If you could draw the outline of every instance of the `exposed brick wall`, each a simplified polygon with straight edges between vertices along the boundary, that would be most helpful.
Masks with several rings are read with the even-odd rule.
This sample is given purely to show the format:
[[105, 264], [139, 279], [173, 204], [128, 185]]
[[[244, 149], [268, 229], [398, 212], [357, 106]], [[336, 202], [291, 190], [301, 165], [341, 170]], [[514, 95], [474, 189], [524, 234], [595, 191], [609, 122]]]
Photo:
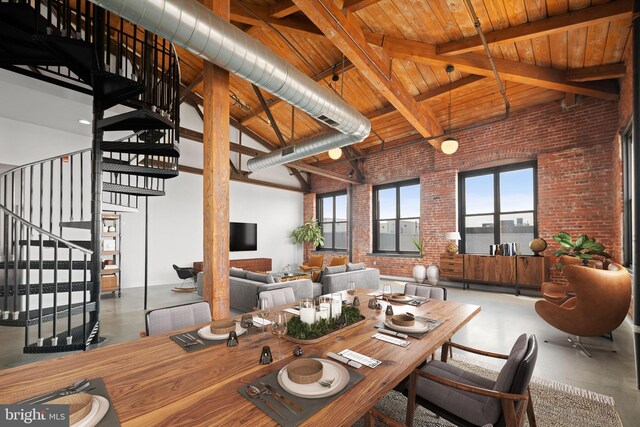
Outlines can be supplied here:
[[[558, 102], [543, 104], [515, 114], [503, 122], [457, 134], [461, 144], [460, 149], [452, 156], [436, 153], [426, 142], [371, 155], [366, 158], [363, 171], [367, 180], [366, 184], [353, 186], [354, 211], [353, 215], [354, 261], [380, 268], [381, 274], [411, 277], [413, 265], [419, 262], [426, 264], [438, 263], [446, 243], [443, 238], [444, 232], [457, 230], [457, 177], [459, 172], [480, 168], [500, 162], [506, 163], [536, 159], [538, 163], [538, 233], [550, 244], [545, 254], [551, 254], [558, 246], [550, 237], [559, 231], [565, 231], [573, 235], [585, 233], [606, 245], [616, 259], [620, 258], [620, 235], [615, 229], [618, 220], [616, 205], [620, 196], [616, 183], [617, 163], [616, 150], [619, 115], [617, 103], [587, 98], [582, 104], [564, 112]], [[371, 190], [373, 185], [420, 177], [421, 189], [421, 213], [420, 234], [422, 239], [430, 241], [424, 261], [409, 257], [381, 257], [372, 255], [372, 229]], [[314, 175], [312, 179], [313, 195], [346, 188], [344, 183]], [[350, 166], [342, 163], [331, 168], [346, 174]]]

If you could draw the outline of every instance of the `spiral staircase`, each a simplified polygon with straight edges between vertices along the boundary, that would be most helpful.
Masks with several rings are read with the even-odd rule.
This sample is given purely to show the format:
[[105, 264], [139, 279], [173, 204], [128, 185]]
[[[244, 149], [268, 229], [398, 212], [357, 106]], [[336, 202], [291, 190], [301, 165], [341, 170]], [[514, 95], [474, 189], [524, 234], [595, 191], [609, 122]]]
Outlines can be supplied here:
[[15, 168], [0, 175], [0, 327], [24, 327], [24, 353], [46, 353], [83, 350], [100, 341], [101, 220], [103, 204], [111, 210], [130, 210], [137, 208], [139, 197], [164, 196], [164, 180], [178, 176], [179, 138], [179, 99], [180, 77], [178, 60], [172, 44], [84, 0], [0, 0], [0, 67], [54, 84], [91, 95], [93, 100], [92, 148], [62, 155]]

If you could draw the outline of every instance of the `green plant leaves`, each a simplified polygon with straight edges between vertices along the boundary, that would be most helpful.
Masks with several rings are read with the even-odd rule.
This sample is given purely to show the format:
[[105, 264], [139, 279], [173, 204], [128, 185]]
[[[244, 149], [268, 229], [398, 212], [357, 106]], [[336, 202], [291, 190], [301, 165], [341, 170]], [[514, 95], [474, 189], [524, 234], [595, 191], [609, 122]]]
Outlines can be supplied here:
[[603, 244], [597, 243], [595, 238], [590, 238], [585, 234], [579, 235], [574, 243], [568, 233], [564, 232], [560, 232], [556, 235], [552, 236], [553, 239], [560, 244], [564, 248], [554, 252], [553, 255], [558, 256], [566, 255], [585, 260], [589, 260], [594, 259], [594, 255], [606, 258], [612, 258], [609, 254], [603, 251], [605, 248]]
[[315, 247], [324, 245], [324, 239], [321, 228], [318, 223], [316, 218], [314, 218], [306, 222], [301, 226], [293, 230], [289, 235], [293, 242], [294, 243], [312, 243]]

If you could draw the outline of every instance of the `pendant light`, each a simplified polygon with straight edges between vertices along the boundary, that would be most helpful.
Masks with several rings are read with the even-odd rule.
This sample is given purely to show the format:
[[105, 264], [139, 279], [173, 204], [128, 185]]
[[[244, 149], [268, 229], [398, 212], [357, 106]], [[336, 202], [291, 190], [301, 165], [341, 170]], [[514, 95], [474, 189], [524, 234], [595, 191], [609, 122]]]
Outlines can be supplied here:
[[452, 83], [451, 74], [455, 69], [453, 65], [447, 65], [446, 70], [449, 80], [449, 95], [448, 116], [448, 120], [449, 134], [441, 144], [441, 149], [443, 153], [449, 155], [453, 154], [457, 151], [459, 144], [458, 140], [454, 138], [451, 134], [452, 133], [451, 118], [452, 91]]
[[335, 160], [339, 159], [342, 155], [342, 149], [338, 147], [339, 148], [335, 148], [328, 151], [328, 154], [331, 159]]

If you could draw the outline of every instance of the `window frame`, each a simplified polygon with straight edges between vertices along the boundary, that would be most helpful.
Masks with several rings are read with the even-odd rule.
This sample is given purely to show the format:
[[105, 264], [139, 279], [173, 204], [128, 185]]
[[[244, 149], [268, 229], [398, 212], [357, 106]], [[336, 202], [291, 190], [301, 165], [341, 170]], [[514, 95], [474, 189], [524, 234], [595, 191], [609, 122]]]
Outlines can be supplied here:
[[[522, 162], [497, 166], [481, 169], [468, 171], [459, 173], [458, 178], [458, 229], [461, 235], [460, 248], [460, 253], [463, 254], [467, 253], [465, 244], [466, 240], [466, 232], [465, 221], [466, 217], [477, 216], [493, 216], [494, 226], [494, 244], [500, 243], [500, 235], [501, 231], [500, 220], [501, 215], [525, 213], [533, 213], [534, 237], [538, 236], [538, 223], [537, 219], [538, 203], [538, 170], [537, 161], [532, 161]], [[533, 210], [507, 211], [502, 212], [500, 209], [500, 173], [513, 171], [532, 168], [533, 190]], [[471, 177], [484, 175], [493, 175], [493, 185], [494, 205], [493, 212], [487, 213], [477, 213], [466, 215], [466, 196], [465, 179]]]
[[[324, 224], [332, 224], [332, 229], [331, 233], [332, 239], [332, 247], [324, 246], [319, 246], [314, 249], [317, 251], [342, 252], [348, 252], [349, 240], [347, 237], [347, 243], [345, 248], [335, 248], [335, 242], [336, 224], [345, 224], [348, 234], [349, 220], [349, 198], [346, 190], [333, 191], [335, 192], [319, 194], [316, 195], [316, 217], [319, 225], [322, 231]], [[345, 221], [336, 221], [336, 197], [340, 196], [345, 196], [347, 204], [347, 217]], [[333, 198], [333, 210], [332, 221], [326, 222], [322, 221], [323, 217], [323, 200], [329, 198]]]
[[633, 127], [631, 122], [621, 134], [621, 141], [623, 192], [623, 204], [622, 208], [623, 214], [622, 223], [623, 227], [622, 234], [622, 265], [628, 268], [633, 268], [633, 195], [632, 189], [633, 183], [633, 175], [632, 175], [634, 142]]
[[[400, 251], [400, 221], [405, 220], [418, 219], [418, 229], [420, 228], [421, 216], [421, 203], [419, 202], [419, 217], [400, 217], [400, 208], [401, 204], [400, 197], [400, 189], [403, 187], [418, 185], [420, 199], [421, 197], [421, 186], [419, 177], [413, 179], [379, 185], [373, 187], [373, 213], [372, 217], [373, 223], [373, 252], [379, 254], [391, 254], [414, 255], [418, 255], [418, 250], [404, 251]], [[396, 216], [392, 219], [379, 219], [378, 191], [389, 189], [396, 188]], [[379, 221], [395, 221], [395, 250], [381, 250], [379, 247]]]

